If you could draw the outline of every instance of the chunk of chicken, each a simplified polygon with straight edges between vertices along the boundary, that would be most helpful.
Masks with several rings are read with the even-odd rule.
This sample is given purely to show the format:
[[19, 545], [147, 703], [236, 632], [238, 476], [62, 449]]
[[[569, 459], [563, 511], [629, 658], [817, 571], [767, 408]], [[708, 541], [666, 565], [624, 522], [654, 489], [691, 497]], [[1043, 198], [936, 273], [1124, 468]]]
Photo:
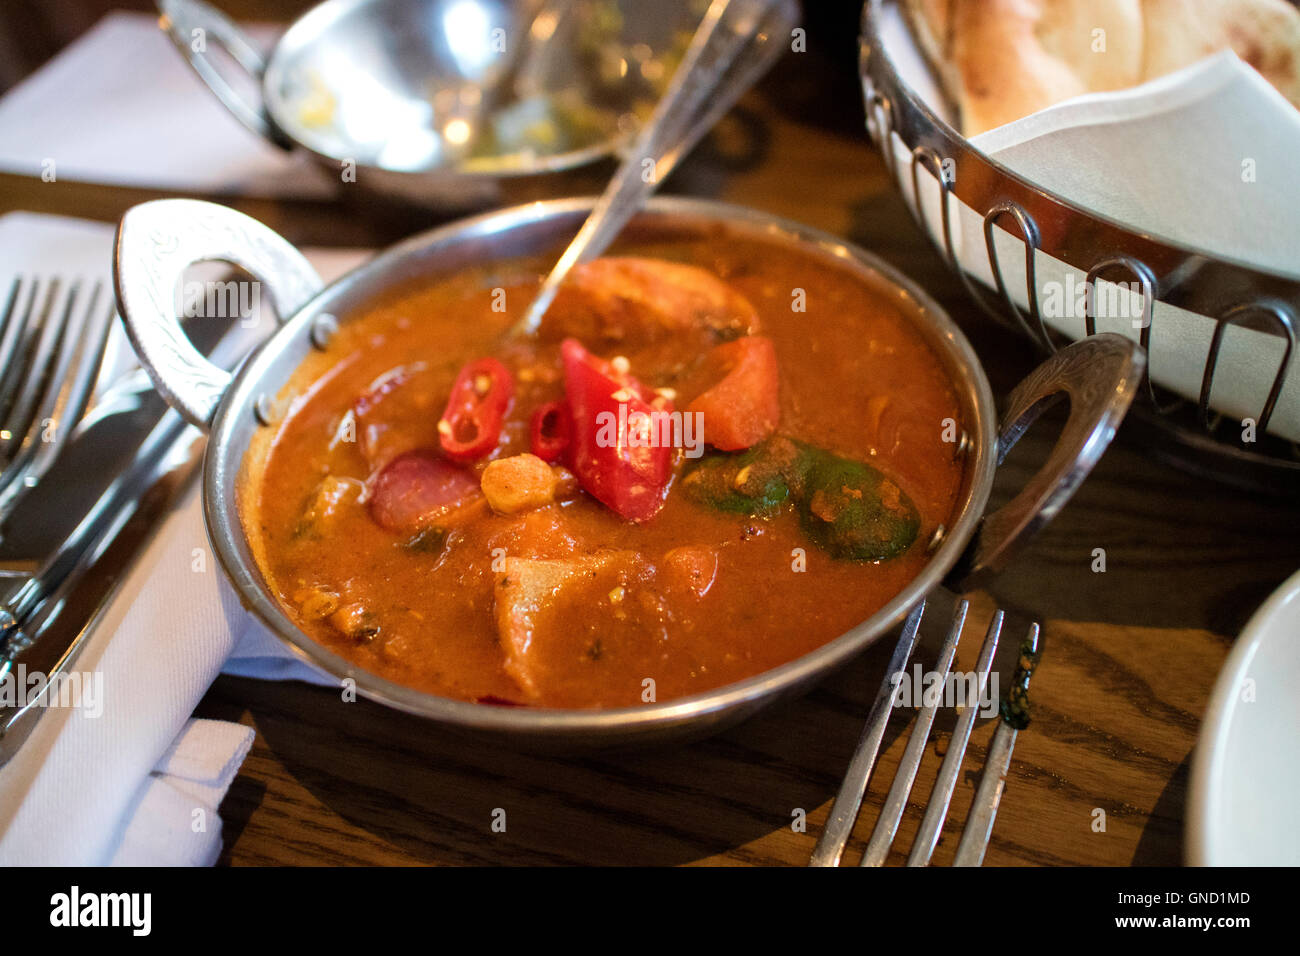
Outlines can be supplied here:
[[552, 617], [558, 606], [567, 606], [578, 599], [594, 605], [614, 594], [621, 598], [638, 558], [633, 551], [609, 550], [579, 557], [546, 559], [505, 557], [495, 583], [495, 612], [500, 641], [505, 654], [504, 669], [530, 699], [537, 699], [544, 674], [545, 643], [548, 636], [565, 627], [560, 615]]
[[350, 603], [339, 608], [327, 617], [328, 623], [342, 634], [357, 643], [366, 643], [372, 640], [379, 634], [380, 628], [372, 611], [361, 603]]
[[308, 619], [315, 620], [329, 617], [338, 609], [340, 601], [338, 594], [326, 587], [315, 585], [301, 588], [294, 592], [293, 597], [294, 602], [298, 605], [301, 613]]
[[299, 536], [316, 536], [323, 532], [349, 502], [359, 501], [363, 497], [364, 485], [356, 479], [327, 475], [319, 483], [313, 491], [300, 517], [295, 530]]
[[683, 331], [708, 330], [720, 341], [758, 332], [759, 320], [754, 306], [734, 288], [703, 268], [666, 261], [634, 257], [606, 257], [575, 267], [559, 291], [539, 330], [544, 338], [575, 337], [591, 348], [636, 347]]

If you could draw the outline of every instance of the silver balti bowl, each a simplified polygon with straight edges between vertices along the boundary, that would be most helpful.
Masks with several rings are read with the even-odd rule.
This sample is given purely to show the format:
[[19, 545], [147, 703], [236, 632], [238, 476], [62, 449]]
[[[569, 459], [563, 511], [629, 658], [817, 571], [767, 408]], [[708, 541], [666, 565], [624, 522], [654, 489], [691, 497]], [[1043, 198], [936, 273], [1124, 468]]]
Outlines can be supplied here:
[[[1121, 337], [1103, 335], [1060, 351], [1026, 379], [1011, 396], [1003, 427], [998, 429], [989, 383], [969, 343], [948, 316], [919, 287], [877, 258], [834, 237], [763, 213], [707, 200], [656, 197], [628, 228], [633, 234], [751, 236], [817, 257], [886, 291], [905, 313], [947, 369], [960, 401], [965, 432], [953, 453], [967, 456], [966, 476], [954, 522], [928, 545], [931, 557], [918, 576], [877, 613], [815, 651], [750, 679], [690, 697], [619, 709], [581, 710], [500, 707], [442, 698], [391, 682], [352, 665], [307, 636], [287, 616], [263, 580], [240, 506], [241, 496], [256, 486], [279, 409], [293, 401], [285, 386], [304, 360], [328, 361], [331, 333], [395, 288], [491, 263], [559, 253], [589, 215], [592, 199], [554, 200], [482, 215], [414, 236], [325, 287], [299, 252], [269, 228], [229, 208], [194, 200], [159, 200], [134, 207], [122, 218], [117, 239], [115, 279], [120, 312], [139, 358], [170, 405], [210, 434], [202, 483], [206, 526], [219, 563], [245, 606], [299, 657], [341, 680], [351, 679], [362, 696], [453, 728], [495, 735], [531, 746], [554, 745], [564, 749], [628, 744], [714, 732], [808, 686], [889, 632], [942, 581], [971, 584], [1002, 567], [1011, 551], [1057, 511], [1103, 452], [1142, 378], [1142, 353]], [[187, 340], [174, 313], [172, 291], [189, 264], [214, 258], [240, 266], [262, 282], [283, 322], [233, 375], [208, 363]], [[996, 466], [1006, 450], [1048, 403], [1068, 396], [1071, 414], [1048, 461], [1013, 500], [993, 514], [984, 514]]]
[[[1191, 243], [1149, 233], [1093, 212], [1017, 174], [973, 145], [907, 79], [891, 44], [891, 16], [899, 15], [900, 0], [865, 0], [861, 19], [860, 70], [867, 129], [910, 212], [969, 294], [991, 316], [1051, 352], [1064, 341], [1083, 338], [1109, 326], [1151, 351], [1148, 379], [1131, 417], [1144, 449], [1180, 467], [1246, 489], [1294, 495], [1300, 490], [1300, 444], [1266, 432], [1271, 418], [1284, 419], [1295, 428], [1300, 320], [1300, 280], [1208, 254]], [[1064, 277], [1090, 292], [1089, 302], [1105, 301], [1117, 282], [1141, 290], [1132, 320], [1110, 321], [1093, 306], [1066, 332], [1043, 316], [1044, 287]], [[1257, 427], [1246, 433], [1241, 425], [1248, 417]], [[1250, 338], [1252, 352], [1240, 348]]]
[[[603, 167], [629, 142], [639, 117], [652, 107], [704, 12], [698, 0], [574, 0], [568, 5], [551, 0], [325, 0], [290, 25], [266, 57], [239, 27], [204, 0], [157, 0], [163, 23], [178, 50], [236, 118], [274, 146], [307, 151], [351, 192], [388, 197], [429, 207], [464, 210], [601, 188]], [[548, 37], [538, 20], [559, 20]], [[521, 86], [525, 93], [492, 93], [499, 88]]]

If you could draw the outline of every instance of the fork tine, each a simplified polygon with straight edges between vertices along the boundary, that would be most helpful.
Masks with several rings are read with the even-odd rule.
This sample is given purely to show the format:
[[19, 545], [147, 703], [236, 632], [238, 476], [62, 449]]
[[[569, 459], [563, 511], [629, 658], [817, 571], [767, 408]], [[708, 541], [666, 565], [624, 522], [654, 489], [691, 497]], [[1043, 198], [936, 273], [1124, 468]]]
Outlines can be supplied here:
[[[985, 761], [984, 769], [953, 862], [953, 866], [980, 866], [987, 848], [1005, 784], [1018, 731], [1007, 719], [1001, 718]], [[1040, 628], [1036, 622], [1030, 625], [1026, 642], [1031, 657], [1037, 655], [1039, 648]], [[1029, 681], [1027, 672], [1023, 681]]]
[[976, 666], [978, 687], [974, 701], [967, 700], [954, 730], [929, 799], [925, 814], [910, 852], [906, 866], [924, 866], [928, 864], [941, 834], [979, 707], [979, 702], [986, 689], [1004, 618], [1004, 612], [998, 608], [991, 619]]
[[83, 417], [99, 377], [113, 322], [116, 316], [115, 304], [111, 296], [106, 295], [104, 283], [97, 281], [90, 290], [83, 310], [77, 346], [68, 363], [70, 369], [62, 401], [57, 409], [59, 423], [63, 426], [61, 433], [65, 440], [70, 434], [72, 429]]
[[21, 324], [16, 318], [18, 302], [23, 285], [23, 280], [21, 276], [15, 276], [10, 286], [3, 310], [3, 316], [0, 320], [0, 325], [3, 329], [3, 335], [0, 335], [0, 370], [8, 369], [11, 357]]
[[[27, 347], [30, 340], [29, 330], [37, 313], [36, 301], [40, 286], [39, 280], [31, 280], [25, 299], [25, 305], [20, 306], [21, 296], [24, 281], [22, 277], [16, 277], [11, 287], [5, 310], [3, 335], [0, 335], [0, 416], [7, 415], [17, 396], [25, 374]], [[8, 436], [0, 435], [0, 441], [8, 442]]]
[[[903, 813], [928, 742], [929, 733], [942, 699], [941, 693], [935, 700], [925, 704], [917, 714], [903, 755], [873, 832], [859, 866], [881, 866], [886, 859]], [[957, 603], [947, 637], [935, 666], [935, 671], [940, 677], [941, 685], [945, 682], [952, 663], [969, 608], [969, 602], [963, 599]]]
[[926, 606], [923, 600], [908, 615], [898, 642], [893, 652], [883, 681], [870, 711], [866, 725], [840, 789], [832, 805], [827, 821], [810, 860], [810, 866], [837, 866], [854, 825], [892, 710], [892, 702], [895, 690], [893, 675], [904, 671], [917, 641], [919, 626]]
[[72, 296], [67, 297], [66, 306], [60, 307], [65, 295], [58, 280], [53, 280], [33, 329], [30, 318], [27, 333], [27, 359], [23, 363], [23, 371], [16, 385], [16, 394], [0, 428], [0, 438], [4, 439], [6, 464], [24, 444], [32, 427], [39, 402], [45, 393], [52, 368], [60, 354], [64, 335], [72, 308]]
[[65, 443], [74, 425], [83, 415], [101, 366], [114, 311], [111, 302], [102, 304], [103, 284], [96, 281], [88, 295], [82, 295], [80, 282], [71, 285], [66, 308], [60, 321], [62, 328], [51, 372], [46, 377], [29, 431], [11, 465], [0, 478], [0, 527], [7, 520], [20, 497], [44, 475]]

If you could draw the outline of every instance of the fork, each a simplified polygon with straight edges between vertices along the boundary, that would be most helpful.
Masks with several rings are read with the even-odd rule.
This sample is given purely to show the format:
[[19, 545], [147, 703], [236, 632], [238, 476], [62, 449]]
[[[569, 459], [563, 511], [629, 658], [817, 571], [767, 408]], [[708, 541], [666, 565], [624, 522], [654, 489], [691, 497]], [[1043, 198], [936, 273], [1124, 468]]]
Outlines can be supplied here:
[[[923, 600], [907, 617], [859, 743], [810, 860], [812, 866], [838, 866], [853, 828], [897, 697], [896, 675], [904, 674], [915, 647], [926, 604]], [[1032, 668], [1039, 652], [1039, 625], [1033, 623], [1021, 650], [1021, 655], [955, 855], [954, 866], [978, 866], [982, 863], [1005, 784], [1016, 737], [1027, 721], [1024, 696]], [[1004, 620], [1004, 611], [997, 610], [990, 621], [976, 666], [977, 684], [974, 700], [965, 699], [907, 861], [908, 866], [927, 866], [941, 835], [978, 710], [988, 682]], [[942, 695], [918, 710], [905, 750], [859, 865], [882, 866], [892, 845], [919, 768]], [[964, 598], [956, 603], [952, 621], [934, 669], [945, 685], [970, 606]]]
[[72, 430], [84, 414], [100, 370], [115, 309], [99, 281], [86, 290], [81, 282], [18, 277], [12, 281], [0, 321], [0, 529], [4, 526], [25, 493], [40, 482], [64, 446]]

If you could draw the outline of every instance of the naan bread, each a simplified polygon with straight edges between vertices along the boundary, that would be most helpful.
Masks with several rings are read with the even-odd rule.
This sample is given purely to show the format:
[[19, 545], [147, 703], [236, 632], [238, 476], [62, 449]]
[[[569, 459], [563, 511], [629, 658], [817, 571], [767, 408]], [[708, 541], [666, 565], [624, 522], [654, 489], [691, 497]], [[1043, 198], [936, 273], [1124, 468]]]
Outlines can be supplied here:
[[940, 77], [941, 84], [946, 92], [958, 90], [961, 85], [959, 73], [951, 59], [953, 40], [953, 8], [956, 0], [905, 0], [901, 8], [923, 56]]
[[1294, 105], [1300, 108], [1300, 11], [1285, 0], [1142, 0], [1147, 33], [1144, 45], [1144, 79], [1153, 79], [1189, 65], [1226, 47], [1231, 47], [1241, 59], [1254, 68]]
[[1284, 0], [905, 0], [904, 7], [921, 50], [938, 72], [941, 83], [960, 111], [962, 132], [969, 137], [1010, 122], [1074, 96], [1131, 87], [1186, 66], [1229, 46], [1300, 107], [1300, 12]]

